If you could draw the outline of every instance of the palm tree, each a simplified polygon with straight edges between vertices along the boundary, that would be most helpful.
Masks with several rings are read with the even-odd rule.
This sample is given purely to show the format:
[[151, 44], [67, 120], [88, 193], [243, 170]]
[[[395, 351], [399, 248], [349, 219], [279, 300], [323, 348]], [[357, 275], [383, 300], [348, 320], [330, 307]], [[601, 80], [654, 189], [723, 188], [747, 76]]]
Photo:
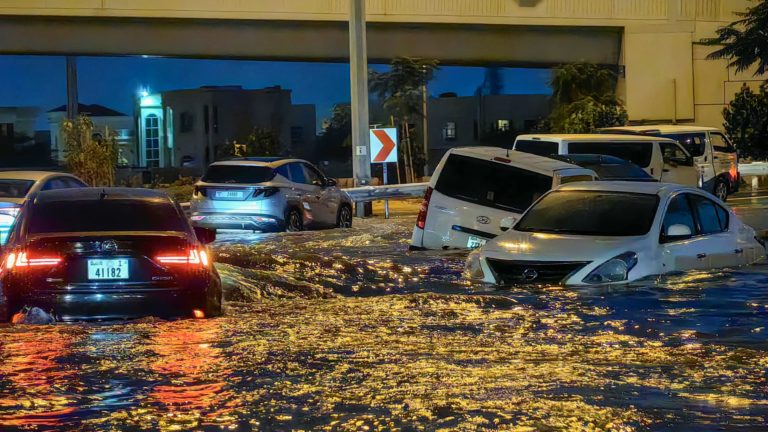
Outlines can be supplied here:
[[[400, 57], [393, 60], [390, 64], [390, 71], [382, 73], [370, 71], [369, 85], [372, 92], [378, 96], [386, 110], [392, 113], [400, 125], [404, 145], [402, 150], [404, 155], [407, 181], [414, 181], [414, 167], [413, 146], [410, 137], [410, 131], [409, 122], [418, 118], [423, 118], [425, 114], [422, 109], [424, 88], [428, 82], [432, 80], [438, 68], [438, 61], [416, 58]], [[416, 154], [422, 154], [418, 150]]]
[[768, 71], [768, 0], [761, 0], [757, 5], [748, 8], [746, 12], [735, 13], [741, 18], [727, 26], [719, 28], [716, 32], [716, 38], [701, 39], [700, 43], [710, 46], [720, 46], [719, 49], [710, 54], [707, 58], [713, 60], [726, 58], [729, 62], [729, 67], [733, 67], [738, 73], [750, 69], [753, 65], [757, 64], [755, 76], [761, 75]]

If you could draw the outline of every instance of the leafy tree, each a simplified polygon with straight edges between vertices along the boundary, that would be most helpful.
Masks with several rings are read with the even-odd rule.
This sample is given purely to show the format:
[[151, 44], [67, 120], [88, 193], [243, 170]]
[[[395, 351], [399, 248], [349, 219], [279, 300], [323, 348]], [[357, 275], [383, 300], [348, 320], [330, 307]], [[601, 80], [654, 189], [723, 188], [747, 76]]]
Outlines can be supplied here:
[[618, 98], [615, 93], [617, 78], [616, 74], [610, 70], [590, 63], [576, 63], [558, 66], [555, 70], [550, 85], [553, 90], [553, 109], [551, 115], [540, 125], [539, 130], [560, 133], [588, 133], [600, 128], [627, 124], [628, 116], [623, 104]]
[[113, 133], [106, 135], [99, 133], [94, 134], [94, 125], [90, 118], [81, 114], [75, 121], [65, 120], [61, 127], [64, 138], [64, 147], [66, 155], [66, 163], [69, 170], [88, 184], [92, 186], [113, 186], [115, 182], [115, 174], [118, 156], [116, 137]]
[[351, 153], [351, 106], [348, 104], [337, 104], [333, 106], [331, 118], [328, 124], [324, 129], [318, 140], [318, 148], [322, 153], [323, 157], [329, 157], [333, 159], [348, 159]]
[[735, 14], [741, 18], [725, 27], [719, 28], [716, 32], [717, 37], [704, 39], [699, 42], [705, 45], [721, 47], [708, 56], [709, 59], [727, 59], [730, 67], [735, 68], [737, 72], [744, 72], [756, 64], [757, 66], [755, 76], [765, 74], [768, 70], [768, 0], [760, 0], [755, 6], [748, 8], [746, 12], [739, 12]]
[[280, 138], [272, 129], [255, 127], [249, 135], [246, 143], [238, 143], [235, 141], [226, 144], [218, 148], [216, 156], [218, 160], [236, 157], [263, 157], [278, 156], [280, 149]]
[[753, 92], [750, 87], [744, 84], [733, 100], [723, 111], [725, 130], [733, 140], [739, 152], [743, 156], [762, 158], [768, 156], [768, 91], [764, 83], [758, 93]]
[[423, 86], [433, 79], [435, 73], [438, 69], [438, 61], [406, 57], [399, 57], [391, 61], [389, 71], [381, 73], [374, 71], [370, 72], [369, 84], [371, 91], [377, 95], [386, 110], [392, 113], [400, 127], [404, 145], [400, 146], [401, 160], [406, 161], [406, 178], [411, 182], [415, 177], [414, 172], [422, 169], [426, 162], [424, 157], [423, 138], [418, 146], [412, 139], [413, 131], [411, 125], [424, 117], [422, 110], [423, 96]]

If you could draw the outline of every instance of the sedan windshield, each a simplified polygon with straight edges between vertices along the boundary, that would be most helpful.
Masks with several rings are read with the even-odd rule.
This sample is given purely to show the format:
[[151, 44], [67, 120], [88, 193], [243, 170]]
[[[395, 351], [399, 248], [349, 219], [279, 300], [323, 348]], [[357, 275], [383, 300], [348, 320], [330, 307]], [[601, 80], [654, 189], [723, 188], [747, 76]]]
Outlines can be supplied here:
[[603, 236], [637, 236], [647, 234], [652, 225], [659, 201], [657, 195], [601, 191], [557, 191], [546, 196], [529, 210], [515, 227], [516, 231], [555, 233]]
[[0, 198], [24, 198], [34, 183], [34, 181], [30, 180], [2, 179], [0, 179]]
[[275, 176], [274, 171], [270, 168], [265, 166], [243, 165], [211, 165], [201, 180], [208, 183], [252, 184], [267, 182], [272, 180]]

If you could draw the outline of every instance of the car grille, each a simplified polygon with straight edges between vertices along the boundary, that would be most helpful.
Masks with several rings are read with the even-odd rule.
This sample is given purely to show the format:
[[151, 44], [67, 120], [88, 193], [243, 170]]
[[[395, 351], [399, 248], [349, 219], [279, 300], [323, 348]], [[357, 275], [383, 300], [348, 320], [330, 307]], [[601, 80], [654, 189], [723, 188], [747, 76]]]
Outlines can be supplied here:
[[557, 262], [535, 261], [522, 261], [502, 260], [488, 258], [487, 262], [500, 284], [559, 284], [570, 275], [580, 270], [591, 262]]

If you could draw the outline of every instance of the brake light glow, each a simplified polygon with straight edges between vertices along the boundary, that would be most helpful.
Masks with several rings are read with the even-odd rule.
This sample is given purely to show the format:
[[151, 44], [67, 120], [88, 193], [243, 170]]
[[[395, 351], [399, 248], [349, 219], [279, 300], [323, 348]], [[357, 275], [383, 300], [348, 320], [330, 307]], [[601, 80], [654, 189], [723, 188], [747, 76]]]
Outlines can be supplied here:
[[207, 266], [209, 261], [206, 251], [191, 249], [188, 255], [184, 256], [180, 255], [168, 255], [156, 257], [156, 261], [162, 264], [177, 264], [200, 265]]
[[199, 309], [194, 309], [193, 312], [194, 318], [198, 319], [202, 319], [205, 318], [205, 312]]
[[58, 265], [63, 260], [60, 258], [51, 257], [43, 258], [29, 258], [27, 252], [23, 252], [9, 254], [5, 264], [6, 269], [10, 270], [16, 267], [50, 267]]
[[425, 227], [429, 205], [431, 198], [432, 193], [434, 188], [428, 187], [425, 192], [424, 198], [420, 207], [418, 215], [416, 224], [419, 229], [424, 229]]

